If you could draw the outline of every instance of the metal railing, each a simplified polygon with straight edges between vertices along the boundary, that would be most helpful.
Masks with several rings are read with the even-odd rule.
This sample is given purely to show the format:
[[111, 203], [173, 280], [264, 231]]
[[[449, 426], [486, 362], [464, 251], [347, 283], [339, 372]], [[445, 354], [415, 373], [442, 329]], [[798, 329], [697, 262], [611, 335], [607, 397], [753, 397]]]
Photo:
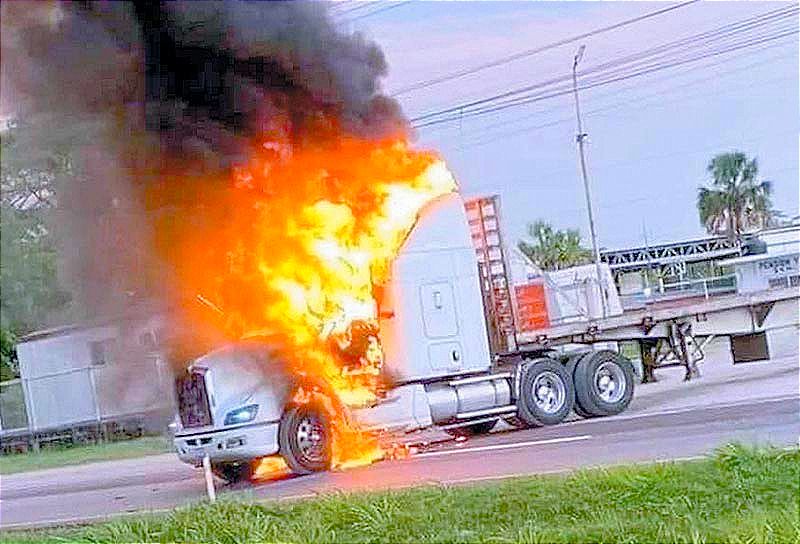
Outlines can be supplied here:
[[669, 283], [661, 281], [655, 287], [645, 288], [637, 292], [620, 295], [624, 309], [631, 309], [649, 303], [693, 297], [701, 297], [707, 299], [713, 296], [737, 292], [736, 275], [730, 275], [693, 279]]

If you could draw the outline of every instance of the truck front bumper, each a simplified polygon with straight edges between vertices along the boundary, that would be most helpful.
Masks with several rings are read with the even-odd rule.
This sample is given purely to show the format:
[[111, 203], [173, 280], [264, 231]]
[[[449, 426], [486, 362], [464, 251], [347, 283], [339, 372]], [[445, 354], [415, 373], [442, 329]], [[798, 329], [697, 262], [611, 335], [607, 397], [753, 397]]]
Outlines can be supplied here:
[[203, 456], [208, 455], [211, 461], [220, 462], [245, 461], [275, 454], [279, 451], [278, 440], [278, 422], [271, 422], [251, 424], [200, 433], [176, 433], [173, 442], [178, 456], [181, 461], [198, 466], [202, 463]]

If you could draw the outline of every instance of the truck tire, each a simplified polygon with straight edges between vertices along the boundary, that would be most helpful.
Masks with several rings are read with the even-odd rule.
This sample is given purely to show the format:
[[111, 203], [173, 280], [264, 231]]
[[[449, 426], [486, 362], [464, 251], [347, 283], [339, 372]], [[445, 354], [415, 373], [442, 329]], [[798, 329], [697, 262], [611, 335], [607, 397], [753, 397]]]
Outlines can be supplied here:
[[489, 433], [494, 428], [498, 421], [499, 420], [491, 420], [455, 428], [445, 429], [446, 433], [454, 437], [470, 437]]
[[520, 377], [516, 416], [506, 420], [513, 425], [530, 427], [535, 426], [553, 425], [561, 422], [571, 411], [574, 403], [575, 395], [573, 383], [564, 366], [558, 361], [548, 358], [544, 358], [522, 365], [518, 371], [522, 373]]
[[325, 410], [315, 404], [311, 403], [292, 406], [287, 409], [280, 422], [279, 429], [279, 451], [289, 467], [296, 474], [303, 475], [330, 469], [331, 459], [332, 431], [329, 418]]
[[240, 462], [218, 463], [212, 463], [211, 470], [214, 475], [228, 483], [237, 483], [237, 482], [250, 479], [253, 473], [253, 464], [248, 461], [244, 461]]
[[[574, 384], [575, 380], [575, 370], [579, 361], [585, 356], [593, 353], [589, 351], [585, 351], [576, 353], [570, 356], [565, 363], [565, 367], [569, 376], [571, 376]], [[580, 405], [576, 394], [575, 402], [573, 408], [575, 414], [583, 418], [591, 418], [595, 416], [585, 411]]]
[[633, 367], [629, 361], [618, 353], [608, 350], [603, 350], [588, 354], [579, 360], [573, 376], [575, 385], [577, 414], [579, 410], [593, 416], [605, 416], [618, 414], [625, 410], [633, 397], [635, 379]]

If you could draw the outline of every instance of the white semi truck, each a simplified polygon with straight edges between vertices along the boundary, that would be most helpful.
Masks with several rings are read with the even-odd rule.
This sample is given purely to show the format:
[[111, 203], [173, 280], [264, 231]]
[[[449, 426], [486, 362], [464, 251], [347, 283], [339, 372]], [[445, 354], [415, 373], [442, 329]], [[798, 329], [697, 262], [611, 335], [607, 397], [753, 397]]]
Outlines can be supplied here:
[[[526, 345], [508, 353], [491, 353], [477, 264], [462, 197], [454, 193], [436, 199], [423, 209], [418, 221], [392, 265], [390, 279], [379, 302], [380, 338], [384, 351], [385, 370], [392, 378], [392, 389], [375, 405], [349, 412], [362, 428], [406, 432], [437, 426], [456, 436], [487, 433], [502, 419], [518, 428], [559, 424], [573, 410], [584, 418], [618, 414], [627, 408], [634, 391], [634, 371], [631, 362], [612, 350], [579, 350], [563, 353]], [[324, 392], [324, 384], [311, 384], [287, 371], [281, 352], [266, 339], [251, 339], [216, 350], [193, 361], [186, 374], [177, 379], [178, 414], [173, 442], [180, 460], [197, 465], [208, 455], [216, 475], [231, 481], [249, 476], [254, 460], [279, 453], [294, 472], [305, 473], [329, 469], [332, 433], [326, 408], [318, 403], [295, 403], [295, 389], [315, 387]]]

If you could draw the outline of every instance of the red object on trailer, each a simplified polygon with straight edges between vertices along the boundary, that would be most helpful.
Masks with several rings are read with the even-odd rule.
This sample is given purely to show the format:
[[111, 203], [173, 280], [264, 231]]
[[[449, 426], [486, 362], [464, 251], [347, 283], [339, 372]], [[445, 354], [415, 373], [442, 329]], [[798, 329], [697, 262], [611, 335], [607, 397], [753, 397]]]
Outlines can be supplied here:
[[548, 328], [550, 325], [544, 280], [534, 280], [529, 283], [515, 286], [515, 292], [517, 304], [517, 311], [516, 320], [518, 328], [522, 331], [531, 331]]

